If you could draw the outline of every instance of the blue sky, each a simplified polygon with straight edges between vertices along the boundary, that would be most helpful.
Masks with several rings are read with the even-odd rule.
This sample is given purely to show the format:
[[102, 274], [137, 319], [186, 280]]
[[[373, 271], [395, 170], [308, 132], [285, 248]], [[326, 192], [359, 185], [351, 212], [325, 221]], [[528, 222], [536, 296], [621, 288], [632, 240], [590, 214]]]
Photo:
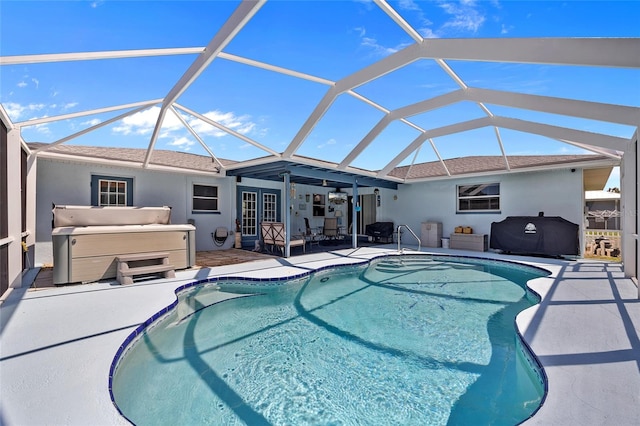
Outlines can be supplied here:
[[[238, 5], [236, 1], [0, 1], [0, 52], [1, 56], [136, 49], [205, 46]], [[412, 39], [371, 1], [282, 1], [268, 1], [223, 51], [333, 81], [337, 81], [413, 43]], [[195, 58], [195, 54], [179, 56], [1, 66], [0, 71], [0, 100], [12, 119], [18, 121], [164, 97]], [[640, 1], [417, 1], [403, 0], [388, 3], [425, 38], [574, 37], [640, 37]], [[218, 58], [179, 99], [178, 103], [213, 119], [275, 151], [283, 152], [328, 88], [324, 85], [252, 67]], [[640, 74], [638, 70], [450, 61], [446, 62], [468, 86], [635, 106], [640, 106]], [[296, 153], [339, 163], [381, 118], [383, 113], [347, 95], [341, 95]], [[389, 110], [456, 90], [459, 86], [432, 60], [422, 60], [359, 87], [355, 91]], [[146, 147], [159, 109], [153, 108], [69, 142], [75, 144]], [[419, 134], [410, 126], [397, 122], [388, 127], [352, 165], [379, 170]], [[492, 127], [433, 140], [443, 158], [471, 155], [500, 155], [500, 150]], [[266, 155], [264, 151], [185, 115], [217, 157], [241, 160]], [[493, 114], [545, 122], [623, 137], [632, 136], [631, 128], [489, 105]], [[508, 130], [501, 130], [507, 155], [584, 153], [579, 149], [557, 141]], [[110, 113], [25, 128], [22, 135], [28, 142], [52, 142], [118, 114]], [[426, 129], [484, 116], [476, 104], [461, 103], [412, 117], [410, 121]], [[204, 150], [174, 117], [168, 117], [156, 147], [205, 154]], [[426, 144], [417, 154], [416, 161], [433, 161], [438, 157]], [[610, 186], [619, 186], [615, 173]]]

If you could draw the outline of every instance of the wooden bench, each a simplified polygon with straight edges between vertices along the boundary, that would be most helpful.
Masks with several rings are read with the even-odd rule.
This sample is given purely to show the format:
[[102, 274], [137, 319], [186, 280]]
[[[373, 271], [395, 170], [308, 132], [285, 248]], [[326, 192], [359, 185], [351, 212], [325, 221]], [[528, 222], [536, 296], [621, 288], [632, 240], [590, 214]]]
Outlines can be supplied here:
[[485, 234], [474, 234], [454, 233], [450, 235], [450, 243], [449, 245], [451, 249], [471, 250], [476, 251], [481, 251], [483, 252], [488, 250], [488, 236]]
[[122, 255], [116, 256], [117, 268], [117, 281], [122, 285], [129, 284], [133, 284], [133, 277], [137, 275], [157, 274], [162, 273], [164, 278], [175, 278], [174, 265], [169, 264], [169, 253], [163, 252], [153, 252], [149, 253], [139, 253], [127, 255]]

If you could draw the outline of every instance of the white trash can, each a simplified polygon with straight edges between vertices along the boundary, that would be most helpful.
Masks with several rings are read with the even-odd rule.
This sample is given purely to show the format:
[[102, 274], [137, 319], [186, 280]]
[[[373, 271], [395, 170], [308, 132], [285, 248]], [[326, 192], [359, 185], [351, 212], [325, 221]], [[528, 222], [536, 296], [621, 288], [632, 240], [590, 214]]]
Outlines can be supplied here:
[[442, 238], [441, 240], [442, 244], [442, 248], [449, 248], [449, 238]]

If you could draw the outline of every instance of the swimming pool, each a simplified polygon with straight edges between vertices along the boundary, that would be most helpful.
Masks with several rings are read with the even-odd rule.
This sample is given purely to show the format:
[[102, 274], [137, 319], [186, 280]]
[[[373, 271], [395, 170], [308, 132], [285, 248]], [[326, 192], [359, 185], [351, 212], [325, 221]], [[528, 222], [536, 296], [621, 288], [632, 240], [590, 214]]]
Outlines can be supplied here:
[[[115, 357], [111, 381], [113, 401], [124, 416], [138, 424], [518, 424], [536, 411], [544, 398], [544, 375], [521, 342], [513, 326], [516, 314], [537, 302], [537, 297], [525, 288], [528, 280], [546, 275], [542, 270], [504, 262], [442, 256], [386, 256], [362, 265], [335, 267], [287, 280], [255, 281], [224, 279], [184, 290], [175, 306], [160, 313], [150, 327], [131, 336], [131, 343]], [[221, 290], [238, 296], [216, 303]]]

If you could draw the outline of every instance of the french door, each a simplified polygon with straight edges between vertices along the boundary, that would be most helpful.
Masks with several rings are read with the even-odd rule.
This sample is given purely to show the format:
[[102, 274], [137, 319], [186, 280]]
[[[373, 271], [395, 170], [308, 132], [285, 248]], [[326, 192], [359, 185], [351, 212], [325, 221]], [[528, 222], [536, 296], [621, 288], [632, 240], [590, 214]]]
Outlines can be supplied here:
[[260, 223], [264, 221], [269, 222], [273, 222], [280, 221], [281, 213], [280, 205], [281, 205], [280, 197], [281, 191], [277, 189], [269, 189], [249, 187], [237, 187], [237, 193], [238, 207], [237, 209], [241, 232], [242, 232], [242, 246], [249, 249], [255, 247], [255, 242], [261, 238], [260, 233]]

